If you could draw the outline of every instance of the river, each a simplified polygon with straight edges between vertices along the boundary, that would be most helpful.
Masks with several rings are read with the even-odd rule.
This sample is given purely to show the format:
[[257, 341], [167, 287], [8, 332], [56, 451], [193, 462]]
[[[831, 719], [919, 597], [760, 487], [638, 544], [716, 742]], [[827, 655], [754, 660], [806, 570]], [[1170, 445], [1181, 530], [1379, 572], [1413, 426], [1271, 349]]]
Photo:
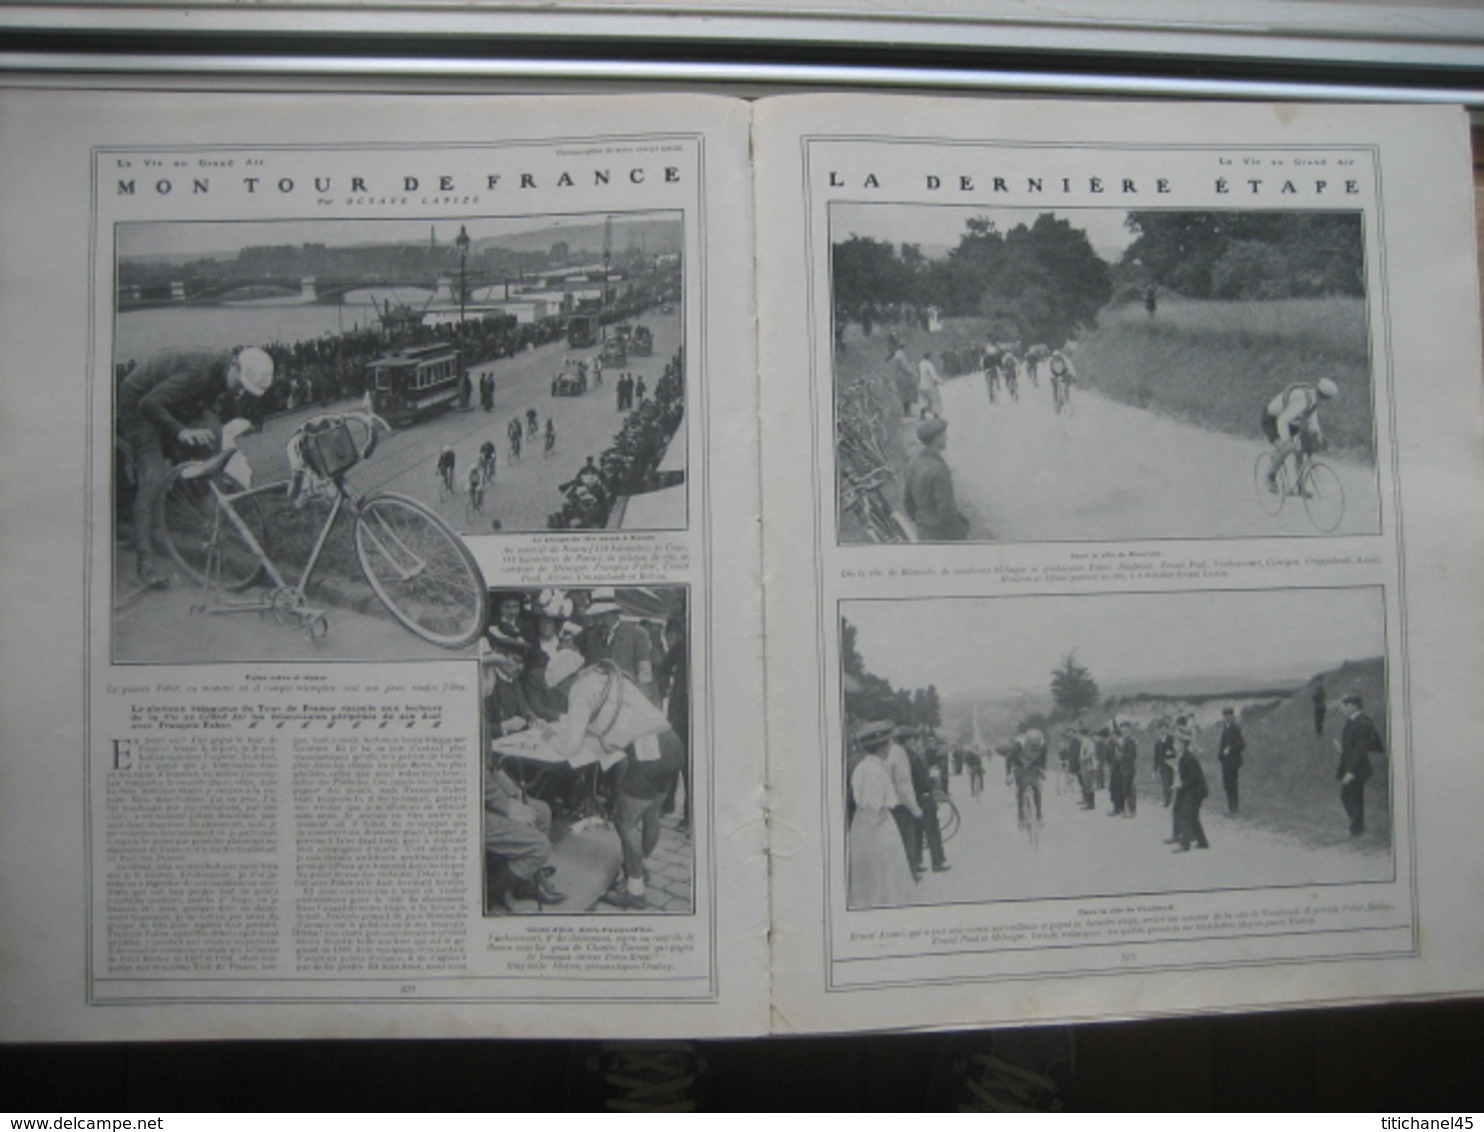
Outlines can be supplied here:
[[180, 347], [223, 349], [247, 344], [290, 343], [379, 325], [377, 305], [406, 303], [420, 311], [433, 293], [429, 290], [405, 287], [362, 288], [348, 293], [340, 304], [305, 302], [296, 298], [208, 306], [200, 305], [160, 306], [124, 312], [117, 316], [114, 361], [143, 360], [161, 349]]

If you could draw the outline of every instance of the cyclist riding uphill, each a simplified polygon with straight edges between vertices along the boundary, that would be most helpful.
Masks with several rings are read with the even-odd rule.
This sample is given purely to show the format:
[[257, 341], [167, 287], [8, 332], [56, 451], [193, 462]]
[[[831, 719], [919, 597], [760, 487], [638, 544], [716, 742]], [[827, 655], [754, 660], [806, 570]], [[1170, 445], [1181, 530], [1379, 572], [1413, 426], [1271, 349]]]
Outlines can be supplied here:
[[1261, 423], [1263, 433], [1274, 447], [1268, 474], [1268, 486], [1271, 491], [1277, 492], [1276, 475], [1290, 455], [1295, 455], [1295, 483], [1299, 482], [1299, 454], [1308, 455], [1327, 446], [1319, 424], [1318, 411], [1320, 404], [1338, 396], [1338, 386], [1330, 378], [1322, 378], [1316, 383], [1291, 383], [1267, 404]]
[[156, 565], [158, 522], [156, 503], [160, 488], [173, 463], [215, 447], [221, 427], [216, 404], [225, 395], [241, 391], [260, 399], [274, 382], [275, 368], [272, 357], [260, 347], [250, 346], [228, 351], [164, 350], [131, 371], [119, 389], [116, 406], [117, 427], [134, 460], [137, 486], [131, 514], [140, 583], [160, 585], [169, 578]]
[[1006, 758], [1006, 781], [1013, 779], [1016, 788], [1017, 820], [1023, 823], [1031, 819], [1027, 803], [1033, 803], [1035, 822], [1042, 825], [1042, 786], [1047, 764], [1046, 738], [1043, 732], [1033, 727], [1018, 735], [1012, 743]]

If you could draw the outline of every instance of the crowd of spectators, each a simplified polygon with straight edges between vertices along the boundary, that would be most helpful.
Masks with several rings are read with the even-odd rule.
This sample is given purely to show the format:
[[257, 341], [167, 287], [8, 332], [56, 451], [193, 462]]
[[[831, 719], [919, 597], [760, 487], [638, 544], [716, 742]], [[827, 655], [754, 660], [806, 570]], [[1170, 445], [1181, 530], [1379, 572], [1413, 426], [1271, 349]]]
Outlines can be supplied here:
[[600, 529], [606, 527], [614, 506], [620, 498], [660, 487], [658, 468], [684, 415], [685, 390], [683, 352], [677, 351], [656, 383], [652, 394], [628, 412], [613, 444], [598, 457], [588, 456], [584, 465], [561, 487], [566, 498], [561, 510], [548, 516], [549, 529]]

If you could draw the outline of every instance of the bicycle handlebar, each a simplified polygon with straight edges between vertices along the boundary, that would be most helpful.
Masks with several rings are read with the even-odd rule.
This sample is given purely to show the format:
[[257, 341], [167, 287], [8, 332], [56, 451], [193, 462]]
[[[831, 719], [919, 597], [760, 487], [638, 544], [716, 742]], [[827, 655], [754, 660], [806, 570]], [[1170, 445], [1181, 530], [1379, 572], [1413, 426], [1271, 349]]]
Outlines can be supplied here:
[[391, 425], [377, 414], [368, 410], [352, 410], [346, 412], [323, 414], [305, 419], [296, 429], [296, 433], [315, 431], [354, 420], [365, 428], [367, 435], [364, 444], [358, 446], [361, 461], [369, 458], [376, 448], [378, 429], [391, 432]]

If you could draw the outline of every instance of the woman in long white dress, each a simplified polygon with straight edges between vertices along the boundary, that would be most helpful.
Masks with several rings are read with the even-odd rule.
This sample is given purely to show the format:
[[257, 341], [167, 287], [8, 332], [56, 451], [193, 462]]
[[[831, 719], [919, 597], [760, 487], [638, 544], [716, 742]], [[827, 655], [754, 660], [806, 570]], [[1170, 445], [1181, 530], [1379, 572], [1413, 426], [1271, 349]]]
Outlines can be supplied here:
[[848, 834], [848, 908], [859, 908], [900, 906], [908, 903], [913, 883], [902, 840], [892, 813], [897, 800], [896, 792], [884, 764], [884, 755], [893, 728], [889, 721], [863, 725], [857, 737], [865, 755], [851, 773], [850, 785], [855, 807]]

